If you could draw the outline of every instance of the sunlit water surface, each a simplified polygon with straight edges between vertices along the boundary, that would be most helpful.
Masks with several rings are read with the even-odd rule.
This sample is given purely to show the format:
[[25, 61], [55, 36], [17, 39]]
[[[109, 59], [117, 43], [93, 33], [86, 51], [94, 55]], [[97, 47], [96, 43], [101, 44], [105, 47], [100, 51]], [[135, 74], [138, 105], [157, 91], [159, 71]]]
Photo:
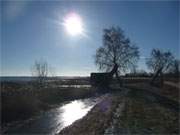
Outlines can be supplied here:
[[89, 98], [87, 99], [79, 100], [75, 100], [71, 102], [57, 108], [51, 110], [42, 114], [38, 117], [22, 125], [22, 126], [10, 128], [9, 129], [7, 132], [7, 133], [22, 134], [55, 134], [59, 132], [65, 127], [71, 124], [75, 121], [81, 118], [86, 115], [89, 110], [101, 99], [99, 98]]

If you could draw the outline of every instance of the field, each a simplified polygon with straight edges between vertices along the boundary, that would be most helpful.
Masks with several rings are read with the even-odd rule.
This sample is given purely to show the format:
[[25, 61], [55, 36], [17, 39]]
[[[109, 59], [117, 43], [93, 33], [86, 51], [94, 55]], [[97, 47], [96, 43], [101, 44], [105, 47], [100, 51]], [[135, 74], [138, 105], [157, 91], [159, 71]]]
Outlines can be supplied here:
[[[50, 81], [46, 82], [46, 86], [40, 88], [35, 85], [34, 82], [2, 82], [1, 84], [2, 90], [1, 88], [2, 117], [2, 125], [6, 125], [7, 123], [19, 120], [23, 120], [31, 117], [35, 115], [36, 115], [42, 111], [44, 111], [64, 102], [87, 97], [92, 96], [93, 92], [93, 90], [88, 87], [86, 79], [83, 79], [83, 81], [79, 79], [67, 79], [65, 80], [60, 80]], [[82, 84], [84, 84], [83, 87], [82, 86], [81, 88]]]
[[[75, 123], [61, 131], [60, 134], [65, 135], [77, 134], [81, 135], [85, 134], [90, 135], [102, 134], [106, 135], [113, 134], [179, 134], [179, 106], [180, 108], [179, 101], [179, 91], [178, 80], [174, 79], [169, 79], [171, 80], [166, 79], [166, 81], [163, 87], [159, 87], [151, 86], [148, 82], [150, 78], [125, 78], [124, 81], [126, 85], [122, 88], [117, 88], [117, 86], [113, 88], [111, 93], [105, 100], [98, 104], [83, 118], [75, 122]], [[102, 104], [106, 104], [106, 111], [101, 111]], [[170, 85], [166, 82], [170, 82], [175, 85]]]
[[[112, 94], [106, 98], [111, 102], [111, 104], [107, 112], [103, 115], [96, 106], [83, 119], [76, 122], [71, 126], [66, 129], [66, 127], [62, 132], [62, 134], [83, 133], [89, 132], [93, 130], [94, 132], [100, 134], [104, 132], [109, 127], [113, 120], [111, 119], [114, 114], [113, 113], [118, 107], [119, 103], [125, 103], [126, 109], [120, 113], [122, 117], [116, 118], [119, 122], [117, 123], [124, 123], [120, 125], [116, 124], [114, 125], [118, 133], [122, 127], [124, 132], [135, 132], [142, 131], [143, 134], [147, 129], [153, 132], [162, 133], [166, 132], [166, 129], [171, 128], [170, 132], [177, 133], [178, 129], [177, 127], [178, 123], [178, 114], [177, 114], [179, 107], [179, 89], [177, 81], [175, 79], [167, 80], [165, 81], [171, 83], [165, 83], [162, 88], [149, 85], [150, 78], [143, 78], [140, 77], [136, 78], [123, 78], [124, 86], [122, 89], [117, 85], [116, 80], [114, 80], [111, 87], [107, 93]], [[45, 87], [38, 88], [34, 82], [1, 82], [2, 112], [2, 125], [4, 129], [10, 124], [16, 122], [25, 120], [37, 115], [42, 112], [52, 108], [60, 104], [76, 99], [80, 99], [84, 98], [91, 97], [98, 94], [104, 94], [100, 90], [90, 86], [89, 78], [70, 78], [65, 79], [52, 79], [47, 81], [44, 86]], [[130, 90], [129, 94], [125, 95], [120, 94], [122, 91], [126, 91], [126, 89]], [[155, 98], [158, 100], [152, 103], [149, 103], [149, 100], [153, 100]], [[79, 130], [75, 130], [77, 126], [82, 128]], [[92, 126], [89, 131], [86, 128]], [[159, 113], [158, 116], [156, 117], [155, 113]], [[158, 122], [158, 127], [154, 126]], [[100, 121], [100, 116], [103, 117]], [[152, 130], [147, 128], [152, 127]], [[170, 111], [174, 109], [176, 111]], [[100, 124], [94, 124], [98, 122]], [[162, 123], [168, 123], [165, 125]], [[157, 117], [160, 115], [161, 117]], [[141, 117], [143, 116], [147, 118]], [[132, 123], [136, 123], [135, 125]]]

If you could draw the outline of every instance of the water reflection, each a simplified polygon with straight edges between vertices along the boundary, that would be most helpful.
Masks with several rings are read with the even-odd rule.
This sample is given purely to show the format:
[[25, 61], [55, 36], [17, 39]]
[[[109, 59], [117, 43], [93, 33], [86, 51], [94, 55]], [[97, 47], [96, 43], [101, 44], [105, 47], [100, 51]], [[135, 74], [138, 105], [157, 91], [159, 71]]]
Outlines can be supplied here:
[[59, 107], [59, 112], [62, 112], [58, 119], [59, 119], [59, 123], [62, 123], [62, 125], [59, 125], [61, 126], [57, 128], [56, 133], [60, 132], [62, 129], [63, 128], [70, 125], [75, 121], [81, 118], [87, 114], [90, 109], [94, 106], [95, 102], [94, 103], [93, 105], [92, 103], [88, 105], [81, 101], [77, 100], [74, 101], [69, 104], [65, 105], [60, 108]]
[[89, 110], [98, 102], [100, 98], [87, 98], [89, 99], [80, 100], [76, 100], [59, 107], [55, 109], [53, 109], [40, 115], [40, 116], [33, 120], [26, 123], [19, 127], [15, 127], [11, 128], [7, 131], [7, 133], [20, 134], [55, 134], [59, 132], [65, 127], [71, 124], [78, 119], [79, 119], [86, 115]]
[[[71, 87], [76, 88], [90, 88], [92, 86], [90, 85], [59, 85], [59, 87], [63, 88], [67, 88]], [[57, 86], [56, 85], [56, 87], [57, 87]]]

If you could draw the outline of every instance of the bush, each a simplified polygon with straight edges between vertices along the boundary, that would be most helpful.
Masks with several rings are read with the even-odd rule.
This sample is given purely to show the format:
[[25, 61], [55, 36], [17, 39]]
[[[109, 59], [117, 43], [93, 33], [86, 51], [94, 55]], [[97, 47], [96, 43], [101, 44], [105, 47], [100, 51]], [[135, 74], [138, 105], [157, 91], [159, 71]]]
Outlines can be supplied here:
[[41, 106], [41, 102], [34, 97], [32, 96], [27, 96], [23, 95], [25, 96], [20, 96], [6, 97], [2, 97], [2, 123], [7, 122], [8, 122], [19, 119], [20, 120], [25, 119], [31, 116], [39, 111]]

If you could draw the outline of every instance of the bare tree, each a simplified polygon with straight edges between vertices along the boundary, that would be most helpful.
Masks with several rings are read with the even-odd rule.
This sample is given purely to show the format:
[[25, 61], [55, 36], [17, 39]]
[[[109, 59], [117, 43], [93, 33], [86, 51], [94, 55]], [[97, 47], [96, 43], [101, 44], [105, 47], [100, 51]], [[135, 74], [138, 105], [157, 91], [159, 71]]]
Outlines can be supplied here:
[[119, 76], [122, 73], [126, 71], [131, 67], [135, 65], [135, 64], [139, 58], [139, 51], [138, 47], [131, 43], [131, 42], [124, 34], [123, 30], [118, 27], [113, 27], [109, 29], [104, 29], [103, 40], [103, 46], [101, 47], [96, 51], [95, 60], [96, 65], [98, 66], [100, 70], [104, 70], [109, 71], [116, 65], [118, 66], [116, 73], [116, 77], [119, 81], [121, 86], [122, 86], [122, 82]]
[[156, 78], [159, 76], [161, 77], [161, 85], [163, 85], [163, 73], [164, 73], [172, 66], [174, 59], [174, 58], [171, 52], [167, 51], [168, 52], [164, 52], [161, 50], [157, 49], [153, 49], [151, 53], [150, 59], [149, 57], [146, 62], [146, 63], [148, 67], [154, 74], [154, 75], [151, 81], [151, 84], [153, 84]]
[[130, 70], [130, 73], [136, 75], [138, 70], [137, 67], [137, 65], [133, 65]]
[[48, 74], [48, 63], [46, 61], [42, 60], [36, 61], [38, 60], [36, 60], [33, 66], [32, 71], [33, 76], [37, 77], [37, 83], [38, 83], [40, 87], [42, 87], [44, 83], [47, 78]]
[[169, 73], [173, 75], [173, 76], [178, 78], [180, 74], [180, 60], [176, 59], [173, 61], [173, 64], [169, 70]]
[[179, 77], [180, 73], [180, 60], [176, 59], [175, 61], [174, 59], [174, 70], [175, 76]]

